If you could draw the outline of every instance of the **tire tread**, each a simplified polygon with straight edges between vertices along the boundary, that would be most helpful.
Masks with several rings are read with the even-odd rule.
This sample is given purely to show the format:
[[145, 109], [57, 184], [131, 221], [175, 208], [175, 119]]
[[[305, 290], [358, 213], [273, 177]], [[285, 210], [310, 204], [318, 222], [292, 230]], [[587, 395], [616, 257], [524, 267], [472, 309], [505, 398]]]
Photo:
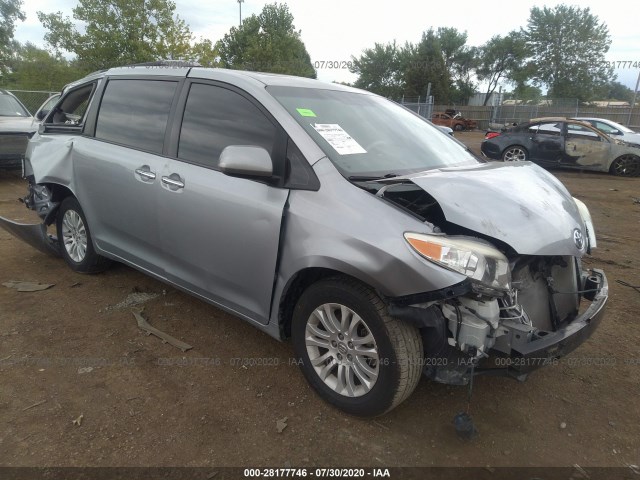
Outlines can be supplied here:
[[337, 278], [333, 280], [347, 285], [367, 299], [372, 304], [383, 321], [397, 356], [397, 360], [400, 371], [400, 381], [394, 394], [392, 402], [382, 415], [392, 410], [409, 397], [418, 385], [422, 372], [421, 361], [423, 354], [422, 338], [417, 328], [407, 323], [390, 316], [386, 305], [382, 300], [372, 289], [358, 281], [351, 279]]

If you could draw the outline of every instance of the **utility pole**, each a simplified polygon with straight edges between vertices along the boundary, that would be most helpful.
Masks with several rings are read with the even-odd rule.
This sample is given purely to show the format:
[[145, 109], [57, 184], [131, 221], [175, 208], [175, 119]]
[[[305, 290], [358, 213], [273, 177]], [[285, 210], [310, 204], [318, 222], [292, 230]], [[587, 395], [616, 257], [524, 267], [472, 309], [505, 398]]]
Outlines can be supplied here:
[[633, 101], [632, 101], [628, 117], [627, 125], [629, 128], [631, 121], [632, 113], [635, 106], [636, 98], [639, 86], [640, 86], [640, 73], [639, 71], [638, 77], [634, 91]]
[[239, 24], [240, 28], [242, 24], [242, 11], [241, 6], [244, 1], [245, 0], [237, 0], [237, 1], [239, 5]]

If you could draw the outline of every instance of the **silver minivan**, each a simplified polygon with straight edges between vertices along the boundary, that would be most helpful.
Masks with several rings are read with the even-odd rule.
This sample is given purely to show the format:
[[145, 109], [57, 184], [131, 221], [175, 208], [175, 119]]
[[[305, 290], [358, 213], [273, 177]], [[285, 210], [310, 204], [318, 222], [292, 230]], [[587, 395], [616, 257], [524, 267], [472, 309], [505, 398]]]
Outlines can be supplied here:
[[[486, 162], [421, 117], [384, 98], [345, 86], [289, 76], [160, 64], [118, 68], [93, 74], [68, 86], [29, 144], [23, 169], [30, 186], [24, 203], [40, 215], [43, 224], [25, 225], [2, 219], [2, 226], [39, 249], [61, 256], [75, 272], [101, 272], [113, 261], [122, 262], [226, 310], [279, 339], [290, 338], [305, 377], [324, 399], [349, 413], [366, 416], [384, 414], [408, 397], [423, 375], [435, 381], [465, 386], [474, 375], [491, 373], [524, 379], [528, 373], [571, 351], [588, 338], [600, 322], [608, 296], [608, 284], [603, 271], [582, 269], [581, 257], [597, 244], [587, 206], [573, 198], [555, 177], [528, 161], [508, 164]], [[47, 234], [47, 226], [56, 224], [57, 237]]]

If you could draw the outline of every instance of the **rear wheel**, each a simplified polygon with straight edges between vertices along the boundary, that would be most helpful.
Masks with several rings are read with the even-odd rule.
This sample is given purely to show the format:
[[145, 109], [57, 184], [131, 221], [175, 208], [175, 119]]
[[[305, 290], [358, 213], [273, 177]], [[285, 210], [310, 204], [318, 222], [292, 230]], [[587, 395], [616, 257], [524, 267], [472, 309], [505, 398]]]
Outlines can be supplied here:
[[75, 198], [70, 196], [63, 200], [58, 213], [56, 222], [58, 239], [61, 246], [61, 252], [67, 264], [75, 271], [81, 273], [96, 273], [104, 270], [111, 264], [110, 260], [97, 254], [93, 247], [91, 235], [83, 212], [78, 202]]
[[464, 130], [464, 126], [463, 125], [458, 123], [458, 124], [455, 125], [454, 128], [455, 131], [460, 131]]
[[610, 173], [614, 175], [621, 176], [633, 177], [640, 176], [640, 157], [631, 154], [627, 154], [620, 157], [615, 160], [612, 164], [610, 168]]
[[361, 416], [373, 416], [382, 414], [392, 409], [406, 399], [418, 384], [421, 374], [422, 340], [418, 329], [389, 316], [384, 303], [369, 287], [352, 280], [337, 278], [320, 281], [308, 288], [299, 299], [293, 313], [292, 336], [296, 356], [302, 361], [301, 367], [305, 377], [322, 398], [348, 413]]
[[518, 145], [508, 147], [503, 153], [502, 156], [502, 160], [506, 162], [517, 161], [526, 161], [528, 158], [528, 154], [527, 150], [523, 147]]

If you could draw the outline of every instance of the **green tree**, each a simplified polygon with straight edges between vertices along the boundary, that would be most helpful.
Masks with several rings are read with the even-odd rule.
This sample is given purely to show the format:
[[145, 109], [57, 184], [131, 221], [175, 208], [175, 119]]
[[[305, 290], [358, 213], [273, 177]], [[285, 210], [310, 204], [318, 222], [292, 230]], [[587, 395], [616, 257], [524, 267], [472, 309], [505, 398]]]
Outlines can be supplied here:
[[70, 62], [60, 56], [55, 56], [27, 41], [24, 45], [17, 44], [14, 56], [9, 65], [12, 71], [3, 77], [3, 87], [8, 88], [15, 88], [29, 90], [47, 90], [52, 91], [61, 90], [63, 86], [80, 77], [83, 72], [79, 72]]
[[487, 104], [492, 94], [502, 82], [519, 83], [523, 83], [522, 78], [523, 66], [527, 53], [526, 46], [523, 36], [518, 32], [510, 32], [507, 36], [503, 37], [499, 35], [494, 36], [479, 49], [479, 65], [476, 71], [478, 79], [483, 82], [487, 82], [487, 86], [483, 105]]
[[305, 77], [316, 78], [316, 74], [305, 46], [301, 39], [301, 32], [295, 29], [293, 22], [294, 19], [286, 4], [267, 4], [259, 15], [253, 15], [245, 19], [240, 27], [232, 27], [216, 45], [217, 51], [220, 57], [220, 63], [223, 67], [243, 70], [260, 71], [295, 75]]
[[431, 83], [431, 94], [438, 103], [446, 103], [450, 102], [451, 76], [445, 62], [440, 42], [433, 28], [423, 33], [421, 40], [417, 45], [406, 44], [402, 52], [403, 77], [405, 88], [405, 95], [413, 96], [426, 95], [429, 83]]
[[582, 101], [591, 99], [598, 88], [612, 79], [613, 72], [606, 63], [604, 56], [609, 49], [611, 41], [607, 26], [591, 13], [589, 9], [563, 5], [558, 5], [552, 9], [535, 7], [531, 9], [526, 30], [523, 30], [524, 37], [532, 56], [532, 60], [535, 67], [534, 81], [548, 86], [548, 96], [558, 98], [577, 98]]
[[525, 83], [519, 83], [514, 89], [509, 96], [512, 98], [524, 101], [530, 103], [536, 103], [540, 101], [543, 97], [542, 90], [538, 87], [533, 85], [529, 85]]
[[354, 85], [357, 88], [361, 88], [386, 97], [394, 98], [398, 98], [402, 96], [404, 89], [404, 83], [401, 70], [402, 69], [401, 50], [394, 41], [393, 43], [383, 44], [376, 43], [372, 49], [365, 49], [359, 58], [352, 57], [352, 65], [349, 70], [359, 76]]
[[15, 23], [18, 21], [23, 21], [27, 18], [21, 8], [22, 4], [22, 0], [0, 0], [0, 73], [7, 73], [7, 64], [11, 59], [16, 44], [13, 39], [15, 30]]
[[[68, 52], [75, 54], [79, 64], [91, 71], [121, 65], [165, 59], [190, 60], [192, 55], [191, 44], [192, 36], [188, 26], [180, 17], [174, 14], [176, 7], [172, 0], [79, 0], [79, 4], [73, 10], [73, 21], [68, 17], [64, 17], [61, 12], [47, 14], [38, 11], [38, 18], [48, 31], [45, 35], [45, 40], [57, 53]], [[76, 22], [84, 25], [84, 32], [79, 31], [76, 27]]]
[[464, 103], [468, 102], [469, 97], [475, 93], [476, 85], [472, 78], [473, 74], [478, 64], [478, 52], [476, 47], [467, 46], [467, 33], [458, 31], [456, 28], [448, 27], [439, 27], [436, 33], [436, 36], [439, 42], [446, 68], [452, 81], [450, 92], [450, 100], [455, 103]]
[[191, 49], [191, 58], [204, 67], [216, 67], [220, 65], [218, 60], [219, 56], [216, 46], [208, 39], [202, 39], [199, 42], [195, 43]]
[[598, 100], [613, 100], [626, 101], [630, 103], [633, 101], [634, 93], [632, 89], [621, 83], [616, 81], [612, 81], [604, 85], [597, 90], [595, 94]]

